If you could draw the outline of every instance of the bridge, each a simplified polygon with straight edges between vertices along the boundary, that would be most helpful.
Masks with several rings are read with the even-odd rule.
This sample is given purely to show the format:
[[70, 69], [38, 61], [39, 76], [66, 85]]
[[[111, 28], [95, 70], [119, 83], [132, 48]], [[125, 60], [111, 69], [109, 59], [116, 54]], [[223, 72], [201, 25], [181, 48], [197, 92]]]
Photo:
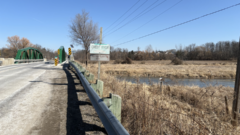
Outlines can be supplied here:
[[[45, 61], [41, 61], [25, 64], [23, 60], [39, 60], [43, 59], [43, 54], [37, 49], [30, 47], [18, 50], [17, 54], [15, 58], [17, 64], [6, 66], [0, 66], [0, 135], [15, 134], [94, 134], [128, 134], [127, 132], [121, 124], [121, 118], [114, 112], [112, 110], [114, 103], [111, 98], [102, 99], [101, 95], [94, 90], [98, 89], [99, 84], [90, 84], [87, 80], [93, 77], [91, 74], [87, 75], [87, 71], [74, 61], [66, 61], [66, 55], [64, 47], [62, 45], [59, 49], [59, 63], [56, 67], [53, 60]], [[122, 109], [118, 108], [118, 115], [120, 110]]]
[[30, 47], [26, 47], [28, 48], [19, 49], [16, 55], [15, 59], [15, 63], [26, 62], [28, 60], [33, 60], [31, 61], [36, 60], [43, 60], [43, 56], [41, 52], [37, 49]]

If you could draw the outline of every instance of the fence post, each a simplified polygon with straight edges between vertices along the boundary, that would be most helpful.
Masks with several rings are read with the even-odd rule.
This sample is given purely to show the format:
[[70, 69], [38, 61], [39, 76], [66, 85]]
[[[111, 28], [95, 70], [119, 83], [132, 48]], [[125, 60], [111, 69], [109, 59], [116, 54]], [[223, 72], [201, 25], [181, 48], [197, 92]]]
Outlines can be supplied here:
[[90, 82], [92, 82], [94, 79], [94, 75], [92, 73], [88, 73], [90, 74], [86, 75], [86, 79]]
[[240, 103], [239, 104], [240, 99], [239, 101], [240, 97], [240, 92], [239, 88], [240, 90], [239, 84], [240, 86], [240, 41], [239, 39], [239, 44], [238, 48], [239, 46], [238, 57], [237, 64], [236, 73], [235, 82], [234, 93], [234, 97], [232, 109], [232, 118], [233, 118], [232, 122], [231, 122], [233, 126], [237, 126], [238, 124], [238, 118]]
[[100, 80], [96, 80], [96, 83], [95, 84], [91, 84], [92, 87], [96, 92], [99, 96], [101, 99], [103, 96], [103, 92], [104, 82]]
[[228, 102], [228, 98], [229, 97], [225, 96], [225, 101], [226, 109], [226, 113], [229, 114]]
[[104, 103], [109, 107], [109, 108], [113, 114], [118, 120], [121, 124], [121, 97], [118, 95], [110, 93], [109, 97], [110, 96], [111, 97], [103, 98]]
[[162, 79], [163, 78], [159, 78], [160, 90], [160, 91], [163, 96], [162, 86], [162, 82], [163, 84]]

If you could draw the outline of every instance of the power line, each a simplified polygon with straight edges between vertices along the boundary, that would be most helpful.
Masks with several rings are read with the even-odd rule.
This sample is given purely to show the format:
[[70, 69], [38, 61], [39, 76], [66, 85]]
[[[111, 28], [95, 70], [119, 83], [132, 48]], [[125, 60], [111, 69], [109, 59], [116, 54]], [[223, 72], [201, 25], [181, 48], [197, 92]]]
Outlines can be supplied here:
[[157, 0], [149, 6], [140, 13], [138, 15], [137, 16], [140, 14], [141, 14], [149, 8], [153, 6], [153, 5], [159, 1], [160, 0]]
[[236, 6], [239, 6], [240, 4], [240, 3], [233, 5], [219, 10], [206, 14], [196, 18], [192, 19], [176, 25], [163, 29], [149, 34], [136, 38], [122, 43], [115, 45], [113, 46], [116, 46], [128, 43], [136, 40], [139, 39], [152, 35], [153, 35], [160, 32], [173, 28], [187, 23], [194, 21], [207, 16], [220, 12]]
[[129, 8], [131, 9], [129, 9], [120, 17], [113, 23], [108, 27], [107, 27], [105, 31], [118, 21], [120, 19], [128, 12], [136, 5], [137, 5], [137, 3], [141, 0], [139, 0], [131, 7]]
[[[164, 1], [160, 3], [146, 12], [142, 14], [141, 15], [142, 11], [140, 14], [139, 16], [139, 14], [135, 17], [123, 25], [113, 31], [105, 36], [105, 37], [117, 31], [131, 22], [137, 19], [145, 14], [149, 12], [155, 8], [162, 4], [166, 1], [168, 0], [164, 0]], [[143, 12], [144, 12], [144, 11], [143, 10]]]
[[155, 19], [169, 10], [180, 3], [181, 2], [184, 0], [181, 0], [175, 4], [164, 11], [159, 14], [149, 21], [139, 27], [126, 35], [119, 39], [113, 42], [114, 43], [129, 35], [136, 31], [137, 30], [141, 28]]
[[129, 17], [141, 7], [149, 0], [147, 0], [143, 3], [136, 9], [129, 15], [119, 23], [115, 26], [117, 26], [127, 19]]

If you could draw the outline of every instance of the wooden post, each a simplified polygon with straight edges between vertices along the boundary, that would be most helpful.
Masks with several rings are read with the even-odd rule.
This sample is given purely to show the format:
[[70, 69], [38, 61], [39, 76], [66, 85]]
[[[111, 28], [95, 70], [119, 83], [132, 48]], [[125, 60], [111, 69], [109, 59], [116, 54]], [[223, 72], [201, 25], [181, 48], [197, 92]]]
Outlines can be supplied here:
[[163, 97], [162, 85], [162, 78], [159, 78], [160, 90], [160, 91]]
[[[100, 71], [101, 63], [98, 59], [98, 80], [100, 80]], [[102, 26], [100, 29], [100, 44], [102, 44]], [[99, 60], [100, 55], [100, 53], [98, 58]]]
[[229, 97], [225, 96], [225, 101], [226, 109], [226, 113], [229, 114], [228, 102], [228, 98]]
[[239, 100], [240, 102], [240, 92], [239, 88], [240, 90], [239, 84], [240, 86], [240, 41], [239, 39], [239, 44], [238, 48], [239, 46], [238, 57], [237, 64], [236, 73], [235, 82], [234, 93], [234, 97], [232, 109], [232, 118], [233, 118], [232, 122], [231, 122], [233, 126], [237, 126], [238, 124], [238, 115], [240, 107], [239, 104], [240, 106]]

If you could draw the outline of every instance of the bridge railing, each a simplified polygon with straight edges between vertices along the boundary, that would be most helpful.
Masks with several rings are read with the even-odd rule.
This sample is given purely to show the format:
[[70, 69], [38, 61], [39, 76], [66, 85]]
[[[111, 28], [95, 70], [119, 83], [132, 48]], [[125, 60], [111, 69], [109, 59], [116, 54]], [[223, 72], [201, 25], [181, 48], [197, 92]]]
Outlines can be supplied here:
[[82, 73], [73, 62], [70, 61], [69, 63], [75, 70], [76, 71], [79, 78], [86, 92], [87, 93], [90, 100], [103, 124], [106, 130], [109, 135], [129, 135], [129, 133], [127, 131], [117, 119], [106, 105], [104, 102], [98, 95], [94, 90]]
[[22, 59], [20, 60], [16, 59], [15, 58], [14, 63], [23, 63], [36, 62], [40, 62], [45, 60], [43, 59]]

